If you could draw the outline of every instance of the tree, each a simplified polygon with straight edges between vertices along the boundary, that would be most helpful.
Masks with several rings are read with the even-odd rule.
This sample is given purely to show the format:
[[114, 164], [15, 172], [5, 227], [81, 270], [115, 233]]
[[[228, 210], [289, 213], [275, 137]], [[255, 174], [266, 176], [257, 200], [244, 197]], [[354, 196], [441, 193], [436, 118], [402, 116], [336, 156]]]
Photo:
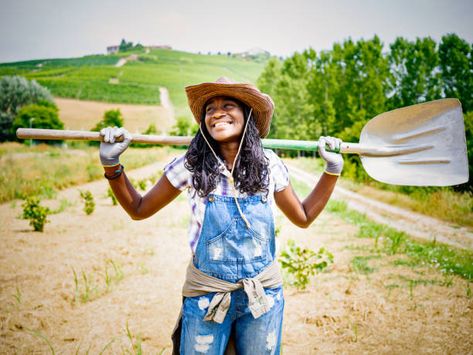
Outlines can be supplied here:
[[438, 69], [439, 59], [435, 41], [429, 37], [421, 39], [417, 38], [415, 42], [411, 42], [399, 36], [390, 46], [390, 50], [388, 57], [391, 73], [388, 83], [389, 92], [388, 107], [390, 109], [412, 105], [421, 102], [437, 99], [441, 97], [440, 73]]
[[119, 47], [119, 52], [123, 52], [127, 51], [131, 49], [133, 49], [133, 42], [126, 42], [126, 40], [124, 39], [122, 39], [120, 44]]
[[279, 118], [278, 109], [279, 101], [276, 97], [276, 86], [281, 77], [281, 70], [282, 66], [280, 60], [274, 57], [268, 61], [263, 71], [257, 80], [257, 87], [263, 92], [267, 94], [272, 97], [275, 102], [276, 109], [273, 115], [271, 126], [270, 137], [278, 137], [278, 126]]
[[309, 98], [306, 84], [309, 73], [311, 69], [310, 63], [315, 54], [311, 49], [302, 53], [296, 53], [291, 57], [288, 58], [280, 65], [276, 59], [272, 59], [263, 77], [258, 82], [262, 89], [264, 91], [271, 95], [275, 103], [275, 109], [270, 136], [276, 138], [301, 139], [310, 139], [313, 135], [313, 127], [311, 127], [313, 120], [313, 108]]
[[[49, 107], [35, 104], [31, 104], [22, 107], [19, 112], [14, 121], [12, 125], [13, 133], [20, 127], [29, 128], [56, 129], [64, 129], [64, 125], [62, 121], [58, 118], [58, 109], [55, 107]], [[60, 142], [52, 140], [50, 141], [44, 141], [47, 143], [52, 144]]]
[[56, 108], [51, 93], [45, 88], [40, 85], [34, 80], [30, 81], [23, 77], [19, 76], [4, 76], [0, 81], [0, 142], [14, 139], [14, 131], [12, 127], [13, 122], [19, 111], [24, 106], [30, 104], [38, 104], [44, 106]]
[[449, 34], [442, 37], [439, 47], [439, 52], [441, 75], [443, 82], [443, 88], [446, 97], [457, 97], [462, 103], [464, 112], [469, 112], [473, 111], [473, 47], [464, 40], [460, 38], [455, 34]]

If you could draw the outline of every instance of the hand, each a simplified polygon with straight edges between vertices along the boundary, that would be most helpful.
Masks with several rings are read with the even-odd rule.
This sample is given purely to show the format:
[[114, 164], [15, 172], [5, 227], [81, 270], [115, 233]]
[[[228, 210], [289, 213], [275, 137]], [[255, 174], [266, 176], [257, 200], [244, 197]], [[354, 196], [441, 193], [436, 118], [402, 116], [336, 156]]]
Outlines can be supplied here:
[[[123, 128], [113, 127], [107, 127], [100, 130], [100, 135], [103, 136], [103, 140], [100, 144], [100, 159], [103, 166], [114, 166], [119, 164], [119, 158], [120, 154], [124, 152], [130, 144], [131, 140], [131, 135], [127, 130]], [[116, 138], [121, 136], [125, 139], [121, 142], [115, 142]]]
[[343, 163], [344, 163], [342, 155], [340, 153], [328, 152], [326, 150], [326, 145], [328, 145], [331, 150], [335, 150], [339, 151], [342, 142], [340, 139], [333, 137], [328, 137], [320, 136], [318, 143], [318, 151], [321, 157], [326, 161], [326, 165], [325, 170], [328, 174], [340, 175], [343, 168]]

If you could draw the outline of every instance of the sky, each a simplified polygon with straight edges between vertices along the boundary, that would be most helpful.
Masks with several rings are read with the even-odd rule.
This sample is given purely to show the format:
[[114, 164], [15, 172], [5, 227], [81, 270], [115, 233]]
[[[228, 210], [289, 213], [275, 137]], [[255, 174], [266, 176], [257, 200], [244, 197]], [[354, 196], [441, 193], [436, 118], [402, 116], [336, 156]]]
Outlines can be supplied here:
[[317, 51], [330, 49], [335, 42], [341, 42], [350, 37], [355, 40], [372, 38], [376, 33], [387, 47], [398, 36], [413, 40], [417, 37], [429, 36], [438, 41], [445, 34], [453, 32], [473, 44], [473, 0], [306, 0], [196, 0], [192, 1], [174, 0], [0, 0], [0, 62], [8, 62], [35, 59], [78, 57], [91, 54], [105, 54], [107, 46], [119, 44], [122, 38], [145, 45], [170, 45], [175, 49], [193, 52], [241, 52], [256, 47], [264, 49], [277, 56], [287, 56], [310, 47]]

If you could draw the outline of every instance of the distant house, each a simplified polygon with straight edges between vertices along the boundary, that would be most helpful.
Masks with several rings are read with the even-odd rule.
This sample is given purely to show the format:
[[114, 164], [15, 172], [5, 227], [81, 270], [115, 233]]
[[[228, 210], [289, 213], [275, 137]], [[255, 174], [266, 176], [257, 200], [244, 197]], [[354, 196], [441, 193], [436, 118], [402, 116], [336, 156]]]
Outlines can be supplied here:
[[119, 46], [117, 45], [113, 45], [115, 46], [108, 46], [107, 49], [107, 54], [113, 54], [118, 52], [119, 50]]
[[266, 60], [271, 56], [270, 52], [267, 51], [263, 49], [256, 47], [255, 47], [243, 52], [239, 53], [235, 53], [235, 56], [243, 58], [249, 58], [259, 60]]
[[[144, 46], [145, 49], [148, 54], [149, 50], [158, 49], [165, 49], [172, 50], [172, 47], [168, 45], [150, 45], [148, 46]], [[108, 46], [107, 49], [107, 54], [113, 54], [119, 52], [120, 45], [114, 45], [112, 46]]]

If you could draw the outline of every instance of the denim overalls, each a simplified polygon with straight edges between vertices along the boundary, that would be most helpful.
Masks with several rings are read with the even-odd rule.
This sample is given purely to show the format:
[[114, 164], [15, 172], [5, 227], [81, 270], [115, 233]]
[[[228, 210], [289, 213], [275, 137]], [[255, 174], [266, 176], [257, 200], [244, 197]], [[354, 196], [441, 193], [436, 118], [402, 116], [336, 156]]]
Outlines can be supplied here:
[[[203, 225], [193, 260], [195, 267], [207, 274], [233, 283], [244, 278], [253, 278], [275, 259], [275, 241], [273, 216], [271, 207], [265, 195], [255, 195], [244, 198], [238, 198], [239, 207], [251, 226], [247, 226], [238, 210], [234, 197], [209, 194], [207, 198]], [[248, 308], [248, 298], [242, 288], [233, 292], [230, 307], [223, 323], [203, 320], [214, 292], [203, 296], [184, 298], [180, 354], [224, 354], [231, 331], [233, 331], [237, 354], [279, 354], [280, 348], [284, 302], [282, 287], [270, 289], [264, 289], [271, 307], [270, 311], [255, 319]]]

